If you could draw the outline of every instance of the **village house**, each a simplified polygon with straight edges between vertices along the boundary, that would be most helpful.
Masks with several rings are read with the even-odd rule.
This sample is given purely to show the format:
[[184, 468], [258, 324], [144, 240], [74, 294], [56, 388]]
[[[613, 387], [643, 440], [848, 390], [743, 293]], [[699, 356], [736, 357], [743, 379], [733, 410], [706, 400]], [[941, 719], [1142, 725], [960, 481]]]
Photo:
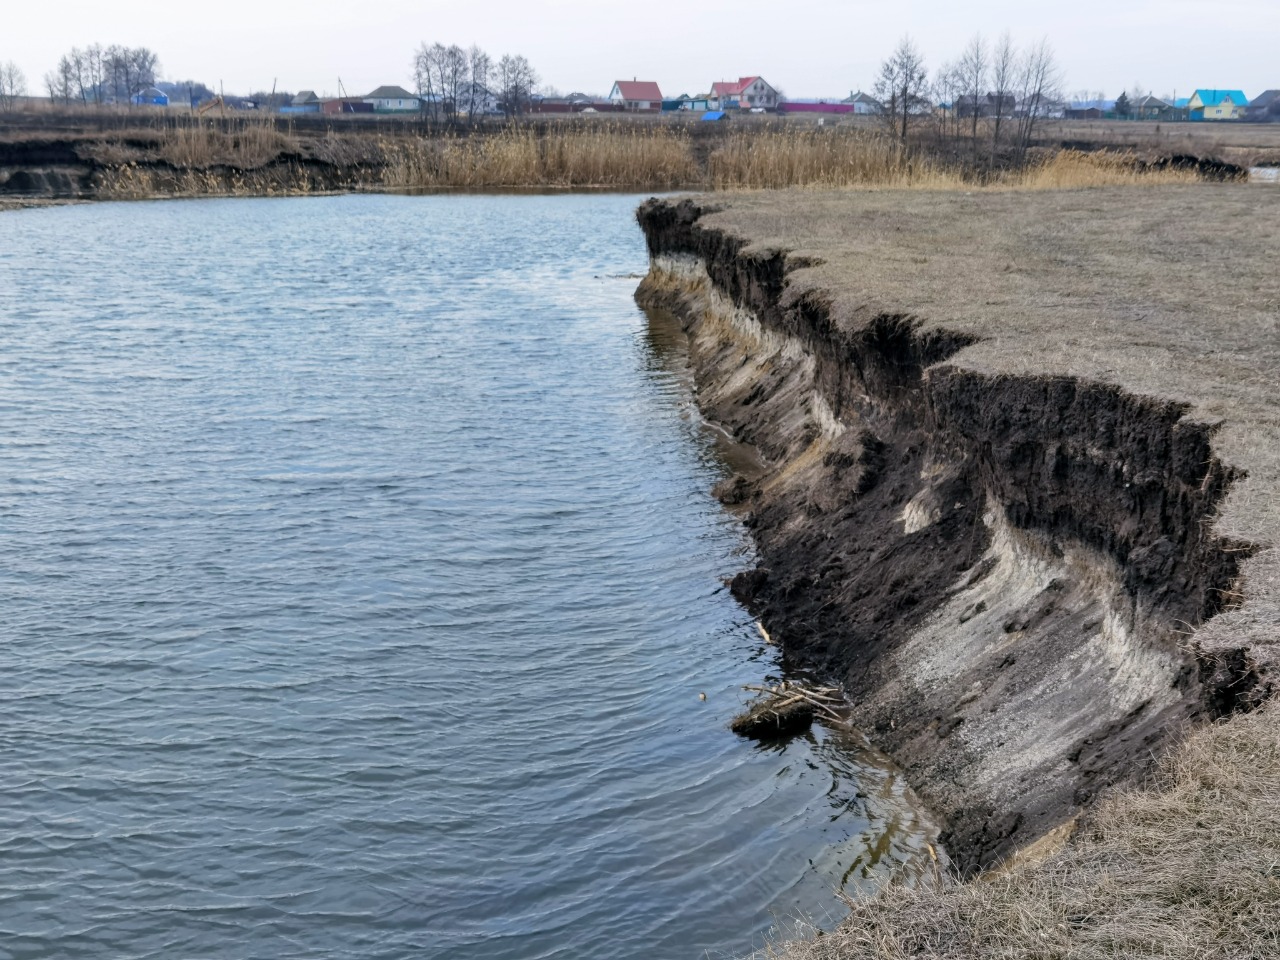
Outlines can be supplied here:
[[399, 86], [388, 85], [379, 87], [361, 99], [366, 103], [371, 104], [374, 112], [379, 113], [418, 113], [422, 107], [420, 98]]
[[1269, 90], [1250, 101], [1247, 110], [1246, 119], [1256, 122], [1280, 122], [1280, 90]]
[[1140, 120], [1163, 120], [1172, 119], [1175, 113], [1174, 105], [1158, 97], [1148, 95], [1138, 99], [1130, 105], [1130, 111], [1133, 118]]
[[1197, 89], [1187, 103], [1191, 120], [1237, 120], [1245, 117], [1249, 102], [1244, 93], [1238, 90], [1219, 90]]
[[736, 82], [717, 82], [712, 85], [710, 101], [713, 109], [723, 110], [730, 109], [750, 110], [754, 109], [773, 110], [778, 106], [779, 93], [759, 76], [740, 77]]
[[658, 83], [650, 81], [626, 81], [620, 80], [615, 82], [608, 98], [610, 102], [627, 111], [650, 112], [660, 112], [662, 105], [662, 95]]
[[293, 97], [290, 103], [280, 108], [280, 112], [288, 114], [317, 113], [321, 111], [321, 100], [313, 90], [303, 90]]
[[873, 97], [861, 91], [857, 91], [841, 102], [852, 107], [852, 112], [856, 115], [877, 115], [883, 113], [884, 109], [883, 104]]

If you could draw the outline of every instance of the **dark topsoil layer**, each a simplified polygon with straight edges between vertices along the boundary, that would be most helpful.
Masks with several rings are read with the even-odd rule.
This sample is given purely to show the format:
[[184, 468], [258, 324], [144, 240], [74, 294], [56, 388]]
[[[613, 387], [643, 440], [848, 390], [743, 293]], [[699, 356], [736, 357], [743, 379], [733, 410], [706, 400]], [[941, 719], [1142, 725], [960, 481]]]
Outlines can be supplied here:
[[[1106, 786], [1134, 781], [1186, 724], [1249, 709], [1270, 695], [1275, 683], [1280, 605], [1280, 297], [1280, 189], [1208, 186], [1031, 193], [796, 193], [648, 202], [638, 214], [653, 255], [697, 258], [720, 293], [802, 347], [814, 373], [778, 358], [741, 389], [723, 389], [727, 370], [750, 361], [737, 347], [698, 341], [706, 305], [686, 291], [648, 283], [640, 299], [676, 311], [691, 332], [701, 400], [708, 413], [760, 448], [776, 467], [772, 479], [726, 484], [721, 494], [746, 504], [761, 566], [738, 577], [734, 591], [765, 621], [791, 660], [841, 679], [855, 706], [855, 720], [904, 767], [913, 784], [950, 824], [943, 840], [964, 872], [988, 865], [1068, 819]], [[1025, 594], [983, 580], [998, 576], [991, 520], [994, 511], [1062, 573]], [[902, 663], [902, 652], [920, 651], [922, 631], [939, 650], [961, 636], [950, 674], [923, 679]], [[813, 393], [851, 429], [822, 445], [812, 418], [796, 417]], [[904, 530], [904, 509], [923, 502], [933, 522]], [[1101, 643], [1106, 618], [1122, 621], [1131, 640]], [[1093, 558], [1084, 574], [1067, 561], [1082, 552]], [[1119, 644], [1116, 665], [1093, 662]]]

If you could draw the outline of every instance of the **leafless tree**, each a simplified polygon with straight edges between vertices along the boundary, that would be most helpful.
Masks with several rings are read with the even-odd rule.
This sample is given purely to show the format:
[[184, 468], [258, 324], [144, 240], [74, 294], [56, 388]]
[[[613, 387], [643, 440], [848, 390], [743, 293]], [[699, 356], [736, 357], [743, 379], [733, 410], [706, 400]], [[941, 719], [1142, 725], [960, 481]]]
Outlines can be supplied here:
[[55, 72], [59, 88], [69, 100], [74, 98], [85, 104], [101, 104], [106, 94], [104, 67], [104, 52], [100, 45], [94, 44], [83, 49], [75, 48], [61, 58]]
[[909, 36], [904, 36], [895, 50], [887, 60], [882, 63], [879, 76], [874, 87], [876, 97], [885, 105], [885, 116], [891, 130], [902, 142], [906, 141], [910, 123], [920, 112], [922, 104], [927, 104], [928, 77], [923, 58]]
[[426, 113], [433, 119], [439, 119], [442, 105], [439, 87], [440, 73], [438, 64], [445, 48], [438, 43], [430, 47], [423, 41], [414, 56], [412, 67], [415, 85], [415, 92], [423, 99]]
[[467, 52], [456, 44], [445, 48], [439, 64], [440, 76], [440, 88], [447, 116], [456, 121], [460, 109], [463, 105], [464, 87], [469, 73]]
[[508, 118], [519, 116], [527, 108], [532, 92], [538, 81], [537, 74], [524, 56], [507, 54], [503, 56], [497, 64], [496, 74], [503, 110]]
[[958, 101], [963, 87], [960, 63], [946, 63], [936, 71], [933, 86], [935, 99], [941, 103], [947, 105], [946, 109], [937, 111], [936, 120], [937, 132], [940, 138], [956, 135], [958, 127]]
[[1014, 105], [1015, 96], [1013, 89], [1018, 69], [1018, 56], [1010, 34], [1006, 31], [998, 42], [991, 55], [990, 79], [994, 88], [995, 101], [993, 111], [993, 117], [990, 158], [990, 166], [994, 167], [999, 147], [1002, 122], [1006, 115]]
[[492, 81], [494, 70], [492, 58], [475, 44], [466, 52], [467, 72], [464, 88], [465, 92], [465, 107], [469, 123], [473, 122], [477, 114], [483, 113], [489, 98], [489, 86]]
[[103, 55], [104, 72], [111, 95], [117, 102], [128, 104], [136, 93], [155, 83], [159, 63], [157, 55], [145, 47], [132, 48], [114, 45], [106, 49]]
[[1061, 99], [1062, 76], [1053, 51], [1046, 38], [1037, 44], [1027, 49], [1020, 58], [1017, 74], [1018, 111], [1015, 138], [1015, 153], [1019, 163], [1025, 161], [1037, 123], [1048, 113], [1050, 105]]
[[471, 72], [471, 65], [467, 51], [457, 45], [446, 46], [438, 42], [428, 47], [424, 42], [420, 47], [414, 61], [414, 74], [419, 93], [428, 98], [430, 112], [451, 122], [456, 121], [459, 111], [468, 109], [466, 85]]
[[978, 132], [981, 113], [981, 105], [986, 93], [989, 67], [989, 56], [986, 42], [981, 34], [975, 34], [963, 52], [958, 64], [959, 83], [961, 90], [960, 96], [965, 104], [968, 116], [972, 156], [976, 160], [978, 145]]
[[27, 92], [25, 76], [13, 61], [0, 63], [0, 111], [11, 112], [15, 109], [17, 101], [20, 97], [25, 97]]

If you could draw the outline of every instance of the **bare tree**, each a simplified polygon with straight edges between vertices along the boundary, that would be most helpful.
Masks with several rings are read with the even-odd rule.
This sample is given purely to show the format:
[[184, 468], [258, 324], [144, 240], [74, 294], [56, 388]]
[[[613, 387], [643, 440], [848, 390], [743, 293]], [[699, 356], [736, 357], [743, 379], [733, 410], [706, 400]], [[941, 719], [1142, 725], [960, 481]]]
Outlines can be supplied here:
[[106, 95], [104, 64], [104, 52], [101, 46], [95, 44], [83, 49], [74, 48], [60, 59], [56, 72], [57, 84], [68, 100], [74, 98], [85, 104], [101, 103]]
[[992, 52], [990, 74], [995, 96], [990, 155], [990, 166], [994, 167], [999, 146], [1002, 123], [1006, 113], [1011, 113], [1016, 99], [1013, 91], [1018, 65], [1018, 56], [1010, 35], [1006, 30]]
[[1019, 163], [1024, 162], [1032, 142], [1034, 131], [1038, 121], [1047, 115], [1052, 104], [1061, 99], [1061, 72], [1057, 65], [1053, 50], [1046, 39], [1042, 39], [1038, 44], [1026, 50], [1020, 59], [1018, 71], [1018, 108], [1015, 141], [1016, 157]]
[[979, 34], [975, 34], [963, 52], [958, 64], [959, 83], [961, 90], [961, 97], [965, 103], [968, 116], [972, 157], [976, 160], [977, 155], [979, 122], [982, 111], [981, 105], [986, 93], [989, 67], [989, 56], [985, 39]]
[[927, 103], [927, 72], [923, 58], [909, 36], [904, 36], [891, 56], [883, 62], [874, 89], [876, 97], [885, 105], [885, 116], [891, 130], [902, 142], [906, 141], [910, 122], [920, 113], [921, 105]]
[[157, 54], [144, 47], [131, 48], [113, 45], [103, 53], [103, 66], [110, 94], [118, 102], [129, 104], [134, 95], [155, 83], [159, 63]]
[[0, 111], [11, 112], [15, 109], [18, 99], [26, 96], [27, 91], [25, 76], [13, 61], [0, 63]]
[[69, 76], [61, 71], [61, 62], [59, 68], [45, 73], [44, 82], [50, 100], [55, 104], [60, 103], [64, 105], [69, 105], [72, 95], [72, 90]]
[[516, 117], [523, 113], [528, 106], [533, 89], [538, 82], [538, 76], [524, 56], [507, 54], [502, 57], [497, 66], [496, 73], [503, 110], [508, 118]]
[[467, 75], [465, 83], [467, 121], [473, 123], [476, 115], [485, 110], [489, 96], [489, 86], [492, 80], [494, 70], [492, 58], [475, 44], [466, 52], [467, 66]]
[[959, 99], [963, 86], [959, 63], [946, 63], [936, 71], [933, 86], [935, 97], [939, 102], [947, 106], [946, 110], [939, 110], [936, 115], [936, 125], [938, 137], [943, 138], [949, 135], [955, 136], [958, 128], [958, 119]]
[[424, 41], [419, 47], [413, 59], [413, 72], [416, 91], [425, 103], [427, 114], [433, 119], [440, 119], [443, 105], [440, 86], [442, 75], [440, 65], [445, 49], [439, 42], [429, 47]]
[[460, 110], [464, 105], [464, 90], [469, 72], [467, 52], [456, 44], [443, 49], [438, 65], [440, 81], [439, 85], [446, 115], [455, 122]]

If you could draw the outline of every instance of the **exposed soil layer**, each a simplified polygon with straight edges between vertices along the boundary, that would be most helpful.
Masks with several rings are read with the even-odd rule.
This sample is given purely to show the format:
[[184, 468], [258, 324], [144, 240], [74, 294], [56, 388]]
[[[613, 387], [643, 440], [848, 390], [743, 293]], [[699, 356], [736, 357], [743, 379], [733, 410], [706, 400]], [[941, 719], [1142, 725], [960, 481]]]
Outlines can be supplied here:
[[[639, 213], [653, 265], [637, 296], [645, 306], [675, 312], [689, 333], [700, 402], [706, 414], [759, 448], [772, 467], [760, 478], [726, 484], [721, 492], [744, 504], [761, 562], [734, 580], [734, 591], [764, 622], [791, 661], [843, 681], [859, 725], [902, 766], [914, 787], [949, 824], [943, 840], [960, 870], [973, 873], [1070, 820], [1104, 788], [1141, 779], [1157, 753], [1191, 723], [1249, 709], [1271, 694], [1273, 656], [1248, 638], [1198, 629], [1237, 616], [1247, 606], [1246, 563], [1265, 578], [1275, 566], [1270, 527], [1259, 522], [1254, 536], [1227, 535], [1214, 527], [1224, 499], [1251, 466], [1226, 460], [1214, 444], [1218, 424], [1197, 415], [1185, 399], [1134, 392], [1121, 382], [1068, 375], [1067, 369], [1003, 370], [985, 350], [994, 338], [1008, 351], [1013, 331], [958, 320], [981, 303], [956, 302], [945, 323], [933, 324], [851, 275], [842, 297], [832, 271], [812, 277], [821, 257], [797, 242], [791, 250], [762, 243], [752, 224], [786, 225], [784, 199], [771, 208], [776, 217], [733, 220], [735, 201], [727, 198], [723, 215], [697, 201], [649, 201]], [[869, 233], [883, 209], [860, 211], [856, 197], [830, 216], [866, 216]], [[908, 244], [896, 238], [869, 244], [884, 257], [900, 257]], [[937, 241], [936, 223], [895, 227]]]

